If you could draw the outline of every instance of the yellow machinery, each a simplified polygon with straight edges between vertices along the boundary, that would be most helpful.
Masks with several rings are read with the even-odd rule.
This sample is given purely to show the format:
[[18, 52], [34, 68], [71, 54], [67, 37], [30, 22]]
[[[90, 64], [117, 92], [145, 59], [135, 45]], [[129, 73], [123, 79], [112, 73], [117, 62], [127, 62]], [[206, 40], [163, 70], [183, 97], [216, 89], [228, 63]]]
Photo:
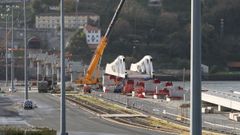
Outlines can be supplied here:
[[[81, 84], [92, 85], [97, 84], [99, 81], [98, 71], [96, 71], [98, 69], [98, 65], [101, 58], [103, 54], [105, 48], [108, 42], [108, 38], [112, 29], [112, 28], [115, 23], [117, 19], [121, 9], [125, 1], [126, 0], [121, 0], [119, 4], [111, 21], [105, 34], [102, 38], [96, 50], [89, 66], [86, 74], [84, 78], [80, 78], [77, 80], [76, 81], [77, 84]], [[97, 72], [95, 76], [94, 75], [93, 76], [94, 72]]]

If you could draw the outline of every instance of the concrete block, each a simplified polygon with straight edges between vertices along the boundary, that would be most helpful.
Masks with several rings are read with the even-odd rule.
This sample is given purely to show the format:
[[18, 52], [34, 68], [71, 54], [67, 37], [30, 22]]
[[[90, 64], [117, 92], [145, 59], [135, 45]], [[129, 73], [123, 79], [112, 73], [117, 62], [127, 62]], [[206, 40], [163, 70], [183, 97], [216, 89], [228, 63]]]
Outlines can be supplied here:
[[135, 91], [132, 91], [132, 97], [135, 97]]
[[153, 99], [159, 99], [159, 95], [154, 94], [153, 97]]
[[166, 101], [170, 102], [172, 100], [168, 97], [167, 96]]

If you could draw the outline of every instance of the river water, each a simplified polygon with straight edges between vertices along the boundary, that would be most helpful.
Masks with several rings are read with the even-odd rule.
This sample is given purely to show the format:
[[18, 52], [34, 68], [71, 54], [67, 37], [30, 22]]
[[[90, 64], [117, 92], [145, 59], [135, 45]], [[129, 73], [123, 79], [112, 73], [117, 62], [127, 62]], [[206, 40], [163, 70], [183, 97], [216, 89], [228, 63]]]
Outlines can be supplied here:
[[[240, 91], [240, 81], [202, 81], [202, 89], [205, 90], [216, 90], [228, 92], [231, 91]], [[185, 88], [187, 90], [189, 90], [190, 86], [190, 82], [188, 81], [184, 83], [179, 81], [178, 82], [174, 82], [172, 83], [176, 86], [181, 86]]]

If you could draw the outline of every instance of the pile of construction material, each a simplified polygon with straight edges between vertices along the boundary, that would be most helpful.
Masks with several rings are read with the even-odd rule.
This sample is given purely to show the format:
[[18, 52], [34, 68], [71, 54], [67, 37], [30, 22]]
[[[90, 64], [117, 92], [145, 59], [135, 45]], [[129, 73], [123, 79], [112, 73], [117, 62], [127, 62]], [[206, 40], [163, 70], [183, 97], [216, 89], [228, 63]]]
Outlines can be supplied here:
[[38, 84], [38, 92], [40, 93], [44, 93], [48, 92], [49, 86], [48, 87], [48, 82], [46, 81], [39, 81]]
[[212, 107], [202, 107], [202, 113], [206, 113], [204, 114], [210, 113], [214, 113], [214, 108]]
[[105, 72], [103, 78], [103, 91], [106, 92], [112, 92], [119, 93], [121, 92], [125, 94], [132, 94], [132, 96], [137, 96], [135, 97], [143, 98], [147, 95], [150, 95], [154, 97], [152, 98], [168, 97], [172, 99], [182, 99], [184, 95], [186, 92], [180, 86], [174, 87], [176, 86], [173, 86], [172, 82], [162, 82], [158, 79], [154, 79], [154, 75], [152, 57], [148, 55], [144, 56], [139, 62], [131, 64], [130, 70], [126, 70], [125, 63], [125, 57], [121, 55], [120, 54], [113, 62], [106, 65]]
[[229, 119], [239, 122], [240, 120], [240, 113], [229, 113]]

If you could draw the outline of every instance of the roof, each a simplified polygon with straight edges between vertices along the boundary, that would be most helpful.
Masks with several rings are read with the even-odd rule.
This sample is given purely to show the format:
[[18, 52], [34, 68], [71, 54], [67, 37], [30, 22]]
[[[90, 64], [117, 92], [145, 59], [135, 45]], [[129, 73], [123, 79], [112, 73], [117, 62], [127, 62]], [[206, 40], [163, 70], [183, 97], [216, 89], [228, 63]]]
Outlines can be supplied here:
[[95, 50], [97, 48], [98, 44], [88, 44], [88, 46], [91, 50]]
[[234, 62], [230, 62], [227, 64], [229, 68], [230, 67], [238, 67], [236, 68], [240, 67], [240, 61], [236, 61]]
[[99, 28], [91, 25], [87, 25], [83, 28], [86, 29], [88, 31], [99, 31], [101, 29]]
[[[100, 16], [98, 14], [91, 12], [78, 12], [80, 13], [75, 14], [77, 13], [65, 13], [65, 16], [74, 16], [79, 15], [77, 16], [89, 15]], [[51, 13], [45, 13], [39, 14], [36, 16], [60, 16], [60, 13], [58, 12], [53, 12]]]

